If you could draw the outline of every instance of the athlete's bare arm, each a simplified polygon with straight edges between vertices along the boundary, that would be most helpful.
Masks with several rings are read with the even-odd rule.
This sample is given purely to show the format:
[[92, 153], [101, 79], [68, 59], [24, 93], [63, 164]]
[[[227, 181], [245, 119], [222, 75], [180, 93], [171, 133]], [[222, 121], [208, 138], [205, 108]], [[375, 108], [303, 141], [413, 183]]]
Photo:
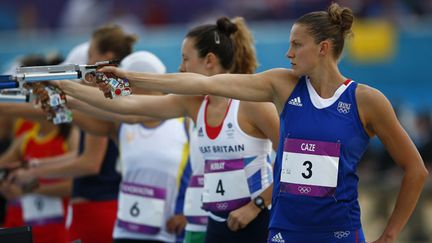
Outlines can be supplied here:
[[28, 103], [0, 103], [0, 114], [1, 116], [14, 117], [16, 118], [21, 117], [38, 120], [46, 120], [46, 114], [40, 109], [36, 109], [32, 104]]
[[269, 138], [272, 143], [273, 149], [276, 150], [279, 142], [279, 115], [274, 104], [269, 102], [247, 102], [241, 101], [240, 106], [239, 113], [243, 113], [247, 115], [250, 123], [254, 126], [256, 130], [259, 135], [255, 137], [265, 138]]
[[36, 189], [33, 193], [44, 194], [42, 195], [57, 197], [70, 197], [72, 193], [72, 179], [66, 179], [63, 181], [51, 184], [44, 185]]
[[423, 161], [418, 151], [406, 132], [400, 124], [390, 103], [381, 92], [365, 85], [359, 85], [356, 93], [356, 97], [359, 109], [360, 116], [367, 133], [372, 136], [376, 134], [382, 142], [393, 159], [404, 171], [402, 182], [396, 204], [385, 229], [378, 242], [383, 241], [385, 242], [395, 240], [407, 222], [414, 209], [428, 174]]
[[147, 116], [137, 115], [127, 115], [111, 112], [106, 111], [74, 98], [68, 95], [67, 100], [67, 106], [73, 110], [74, 114], [74, 122], [76, 119], [76, 111], [79, 111], [86, 114], [86, 115], [94, 117], [102, 120], [111, 121], [115, 121], [123, 123], [131, 123], [129, 124], [157, 121], [161, 120], [160, 119]]
[[205, 76], [200, 74], [192, 73], [158, 74], [129, 72], [113, 67], [105, 67], [100, 70], [106, 72], [111, 72], [120, 77], [126, 78], [131, 81], [132, 86], [135, 86], [160, 91], [167, 93], [173, 93], [195, 95], [204, 95], [206, 94], [234, 98], [239, 100], [277, 102], [276, 106], [283, 105], [278, 103], [285, 101], [288, 97], [295, 85], [297, 79], [289, 69], [274, 69], [255, 74], [221, 74], [210, 76]]
[[64, 81], [62, 82], [58, 82], [59, 87], [67, 94], [92, 105], [105, 110], [122, 114], [128, 114], [149, 116], [164, 119], [174, 118], [186, 116], [193, 117], [197, 109], [196, 101], [200, 97], [177, 95], [135, 95], [127, 96], [112, 100], [104, 98], [101, 92], [95, 88], [82, 85], [69, 81]]
[[31, 175], [35, 177], [54, 178], [70, 178], [79, 176], [90, 175], [98, 174], [102, 165], [103, 160], [107, 147], [108, 141], [108, 137], [97, 136], [86, 133], [84, 141], [85, 144], [83, 153], [79, 156], [68, 161], [64, 163], [52, 163], [48, 166], [40, 166], [33, 168], [29, 169]]

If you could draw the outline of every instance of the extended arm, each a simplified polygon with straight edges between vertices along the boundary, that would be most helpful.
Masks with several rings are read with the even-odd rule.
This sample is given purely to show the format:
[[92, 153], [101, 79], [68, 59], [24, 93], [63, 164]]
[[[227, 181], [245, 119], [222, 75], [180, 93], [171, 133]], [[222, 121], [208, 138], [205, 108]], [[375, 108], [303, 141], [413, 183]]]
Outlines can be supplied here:
[[63, 90], [66, 94], [76, 98], [101, 109], [112, 112], [123, 114], [129, 114], [149, 116], [164, 119], [180, 117], [187, 115], [191, 116], [191, 107], [195, 107], [190, 104], [194, 98], [192, 97], [176, 95], [134, 95], [113, 99], [113, 100], [104, 98], [101, 92], [95, 88], [82, 85], [69, 81], [57, 82], [59, 88]]
[[34, 108], [32, 104], [28, 103], [0, 103], [0, 114], [1, 116], [14, 117], [16, 118], [21, 117], [38, 120], [46, 120], [46, 114], [40, 109]]
[[80, 111], [84, 113], [89, 116], [104, 120], [111, 121], [115, 121], [123, 123], [139, 123], [155, 121], [160, 119], [151, 117], [139, 115], [127, 115], [111, 112], [106, 111], [101, 109], [69, 96], [67, 99], [67, 104], [69, 108], [73, 109], [74, 113], [74, 119], [76, 122], [76, 111]]
[[130, 72], [124, 71], [117, 68], [109, 67], [104, 67], [99, 71], [106, 72], [112, 72], [117, 76], [127, 78], [131, 83], [132, 87], [137, 87], [160, 91], [167, 93], [172, 93], [194, 95], [203, 95], [207, 94], [212, 95], [229, 97], [241, 100], [254, 101], [263, 101], [274, 102], [278, 100], [283, 100], [286, 95], [283, 95], [284, 91], [280, 89], [295, 82], [298, 78], [294, 76], [290, 70], [286, 69], [274, 69], [256, 74], [222, 74], [211, 76], [205, 76], [200, 74], [192, 73], [157, 74]]

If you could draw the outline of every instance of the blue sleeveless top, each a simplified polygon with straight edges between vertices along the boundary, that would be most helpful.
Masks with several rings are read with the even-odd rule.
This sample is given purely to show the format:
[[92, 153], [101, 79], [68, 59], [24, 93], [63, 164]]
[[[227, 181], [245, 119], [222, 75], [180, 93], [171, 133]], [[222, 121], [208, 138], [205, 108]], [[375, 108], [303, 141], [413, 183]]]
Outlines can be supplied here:
[[333, 97], [329, 99], [321, 99], [306, 78], [302, 77], [288, 99], [280, 116], [280, 140], [274, 170], [274, 184], [270, 224], [269, 228], [290, 231], [315, 231], [356, 230], [361, 227], [357, 188], [358, 184], [358, 177], [356, 173], [357, 165], [367, 147], [369, 140], [360, 120], [355, 97], [357, 83], [348, 80], [338, 89]]
[[[119, 189], [119, 185], [121, 180], [121, 175], [117, 172], [115, 168], [118, 155], [118, 150], [116, 145], [110, 138], [108, 144], [108, 145], [101, 167], [99, 174], [95, 175], [85, 176], [74, 178], [73, 182], [73, 186], [72, 197], [81, 197], [90, 200], [95, 201], [116, 200], [118, 196]], [[85, 144], [85, 133], [81, 131], [79, 153], [82, 154]]]

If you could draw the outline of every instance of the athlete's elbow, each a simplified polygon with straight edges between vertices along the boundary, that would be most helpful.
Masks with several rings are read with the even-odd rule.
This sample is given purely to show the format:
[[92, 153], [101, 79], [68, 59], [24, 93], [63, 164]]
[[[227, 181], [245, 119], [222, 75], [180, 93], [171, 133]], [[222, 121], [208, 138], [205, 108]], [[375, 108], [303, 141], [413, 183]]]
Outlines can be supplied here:
[[95, 163], [89, 163], [84, 169], [83, 171], [85, 175], [89, 176], [92, 175], [96, 175], [100, 173], [101, 168], [101, 164]]
[[91, 166], [88, 171], [91, 175], [96, 175], [100, 173], [101, 167], [102, 166]]
[[417, 173], [417, 178], [416, 176], [417, 181], [417, 185], [421, 188], [423, 188], [427, 181], [427, 179], [429, 175], [429, 173], [427, 169], [425, 168], [420, 169]]
[[405, 171], [405, 173], [409, 174], [420, 184], [424, 184], [426, 181], [429, 175], [429, 173], [427, 169], [424, 165], [424, 162], [421, 160], [417, 165], [412, 167], [408, 170]]
[[427, 179], [429, 175], [429, 171], [426, 169], [427, 168], [423, 166], [418, 174], [419, 174], [420, 179], [424, 182], [426, 182]]

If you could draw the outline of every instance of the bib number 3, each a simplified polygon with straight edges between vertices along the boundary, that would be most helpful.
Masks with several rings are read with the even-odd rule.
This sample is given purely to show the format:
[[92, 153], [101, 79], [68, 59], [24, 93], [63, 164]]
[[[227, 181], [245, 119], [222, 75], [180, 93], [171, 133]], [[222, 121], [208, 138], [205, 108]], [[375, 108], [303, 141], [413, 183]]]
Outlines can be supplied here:
[[316, 197], [328, 197], [335, 194], [338, 180], [341, 143], [337, 142], [332, 142], [309, 140], [290, 138], [286, 138], [284, 144], [282, 159], [282, 164], [280, 180], [280, 191], [286, 193], [297, 195]]
[[313, 173], [312, 172], [312, 164], [313, 166], [312, 162], [308, 161], [305, 161], [303, 164], [304, 167], [305, 165], [306, 173], [304, 172], [302, 173], [302, 177], [306, 179], [310, 179], [311, 178]]

